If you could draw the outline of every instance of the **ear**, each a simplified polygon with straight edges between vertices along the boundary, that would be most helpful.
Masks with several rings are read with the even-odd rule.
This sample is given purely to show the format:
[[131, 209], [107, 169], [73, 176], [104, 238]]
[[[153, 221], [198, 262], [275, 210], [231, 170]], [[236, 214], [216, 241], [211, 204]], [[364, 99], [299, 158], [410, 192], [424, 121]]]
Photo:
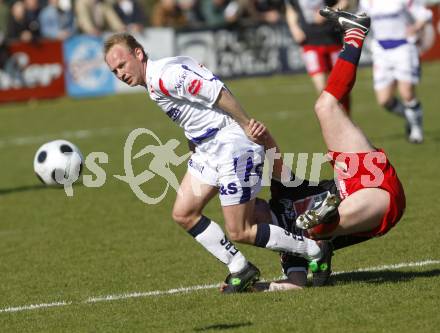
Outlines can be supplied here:
[[144, 57], [145, 59], [144, 53], [141, 48], [135, 48], [134, 52], [136, 57], [137, 58], [142, 61], [144, 60]]

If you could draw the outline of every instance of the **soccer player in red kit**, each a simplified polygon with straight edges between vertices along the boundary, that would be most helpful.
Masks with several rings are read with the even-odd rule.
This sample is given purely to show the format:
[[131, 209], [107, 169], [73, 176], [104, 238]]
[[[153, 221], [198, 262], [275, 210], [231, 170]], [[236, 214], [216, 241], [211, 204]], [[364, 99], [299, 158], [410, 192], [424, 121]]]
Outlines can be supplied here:
[[[329, 76], [327, 85], [315, 103], [315, 112], [321, 127], [323, 137], [329, 151], [328, 157], [335, 171], [339, 197], [330, 196], [319, 206], [305, 212], [296, 219], [296, 227], [307, 230], [308, 235], [318, 239], [332, 239], [349, 235], [358, 236], [364, 239], [381, 236], [390, 230], [402, 217], [405, 207], [405, 197], [403, 188], [394, 169], [383, 150], [375, 148], [360, 129], [351, 120], [344, 111], [340, 103], [350, 92], [354, 85], [363, 43], [370, 26], [370, 18], [365, 15], [355, 15], [326, 7], [320, 11], [321, 15], [340, 26], [344, 32], [344, 46]], [[322, 241], [326, 248], [321, 245], [324, 255], [312, 268], [319, 279], [320, 273], [324, 285], [330, 275], [330, 264], [332, 252], [332, 245], [330, 241]], [[276, 144], [266, 130], [265, 149], [270, 148]]]
[[[335, 172], [341, 202], [337, 209], [325, 203], [319, 209], [308, 211], [297, 218], [296, 225], [301, 228], [308, 229], [309, 234], [318, 238], [327, 238], [353, 234], [368, 237], [376, 237], [385, 234], [399, 221], [403, 214], [405, 207], [405, 197], [403, 188], [393, 167], [390, 163], [384, 151], [373, 146], [362, 131], [350, 120], [342, 109], [340, 103], [348, 94], [354, 85], [356, 77], [356, 72], [364, 40], [370, 26], [370, 18], [365, 15], [355, 15], [341, 11], [336, 11], [327, 7], [320, 11], [321, 15], [340, 25], [344, 32], [344, 47], [329, 77], [327, 85], [315, 104], [315, 112], [321, 127], [323, 137], [329, 151], [328, 155]], [[333, 209], [335, 213], [333, 218], [328, 218]]]

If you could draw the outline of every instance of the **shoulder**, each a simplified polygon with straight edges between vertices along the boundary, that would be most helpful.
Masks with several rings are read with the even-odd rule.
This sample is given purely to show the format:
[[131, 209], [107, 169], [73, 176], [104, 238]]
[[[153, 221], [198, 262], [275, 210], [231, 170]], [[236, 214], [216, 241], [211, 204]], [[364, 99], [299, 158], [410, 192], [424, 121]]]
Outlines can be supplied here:
[[160, 65], [156, 72], [156, 83], [158, 88], [166, 95], [170, 95], [170, 92], [174, 92], [180, 88], [183, 84], [187, 76], [186, 71], [182, 66], [182, 64], [176, 59], [168, 59]]
[[186, 57], [169, 57], [154, 61], [151, 61], [149, 73], [151, 80], [151, 84], [156, 91], [161, 91], [164, 95], [169, 96], [177, 94], [181, 90], [191, 73], [188, 66], [196, 62], [192, 58]]
[[160, 90], [165, 93], [162, 88], [162, 87], [168, 86], [168, 82], [173, 79], [173, 74], [178, 67], [174, 63], [172, 58], [163, 58], [158, 60], [149, 60], [147, 67], [147, 74], [150, 80], [150, 84], [152, 85], [155, 90]]

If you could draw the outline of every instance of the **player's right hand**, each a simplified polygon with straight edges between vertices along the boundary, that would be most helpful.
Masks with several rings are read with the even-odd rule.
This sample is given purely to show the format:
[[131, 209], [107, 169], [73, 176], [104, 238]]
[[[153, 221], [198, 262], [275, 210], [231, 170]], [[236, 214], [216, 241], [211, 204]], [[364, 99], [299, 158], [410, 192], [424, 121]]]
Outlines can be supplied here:
[[248, 126], [247, 134], [250, 139], [254, 142], [261, 145], [264, 145], [266, 137], [267, 131], [267, 129], [264, 124], [254, 119], [250, 119]]

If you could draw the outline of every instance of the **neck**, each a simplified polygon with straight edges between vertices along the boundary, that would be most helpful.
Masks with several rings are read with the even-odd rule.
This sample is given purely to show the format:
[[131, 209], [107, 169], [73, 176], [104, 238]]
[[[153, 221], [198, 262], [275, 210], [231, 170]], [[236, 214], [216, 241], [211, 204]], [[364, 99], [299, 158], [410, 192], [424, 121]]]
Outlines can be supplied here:
[[147, 88], [147, 84], [146, 80], [147, 81], [146, 77], [147, 75], [146, 76], [147, 70], [147, 65], [148, 59], [148, 58], [144, 60], [146, 61], [143, 61], [142, 65], [144, 76], [144, 80], [142, 86], [145, 86], [143, 87]]

